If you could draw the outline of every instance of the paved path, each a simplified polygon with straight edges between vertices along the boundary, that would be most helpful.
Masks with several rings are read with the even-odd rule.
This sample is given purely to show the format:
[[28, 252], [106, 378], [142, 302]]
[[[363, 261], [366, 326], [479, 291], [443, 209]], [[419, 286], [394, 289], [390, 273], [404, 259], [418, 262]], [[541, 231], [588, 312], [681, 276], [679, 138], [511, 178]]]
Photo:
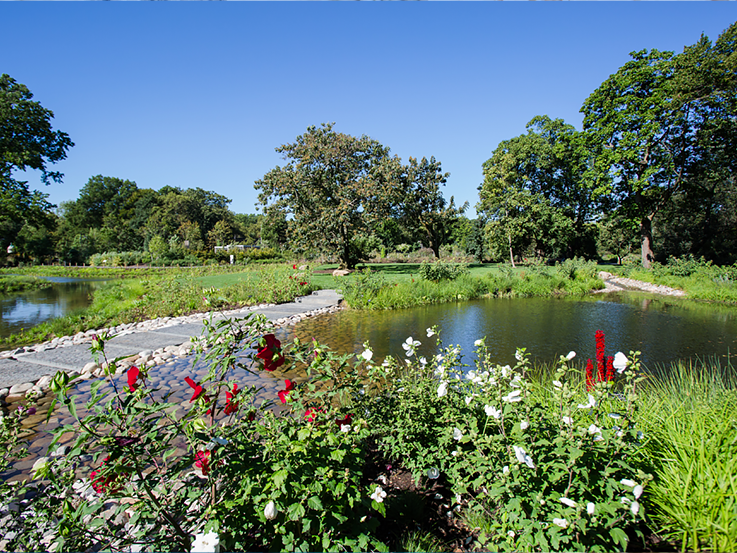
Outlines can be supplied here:
[[[45, 375], [52, 375], [61, 370], [81, 372], [85, 365], [92, 361], [89, 342], [62, 347], [58, 347], [30, 353], [20, 353], [9, 359], [0, 359], [0, 389], [28, 382], [35, 382]], [[118, 336], [106, 342], [105, 347], [108, 358], [122, 357], [136, 354], [144, 350], [153, 350], [183, 343], [202, 334], [204, 322], [183, 322], [173, 319], [171, 324], [153, 330], [134, 332]], [[235, 318], [243, 318], [253, 312], [262, 314], [271, 321], [277, 321], [335, 306], [341, 301], [341, 296], [335, 290], [319, 290], [308, 296], [296, 298], [294, 302], [263, 307], [252, 311], [242, 311], [240, 315], [231, 315]]]

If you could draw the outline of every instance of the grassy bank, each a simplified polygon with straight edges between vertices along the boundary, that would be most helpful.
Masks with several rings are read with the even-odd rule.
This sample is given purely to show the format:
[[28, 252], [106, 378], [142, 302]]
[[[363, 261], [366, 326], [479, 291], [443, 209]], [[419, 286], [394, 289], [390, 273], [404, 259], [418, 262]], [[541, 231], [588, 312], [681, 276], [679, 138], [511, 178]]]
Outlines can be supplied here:
[[36, 277], [26, 276], [10, 276], [0, 275], [0, 296], [10, 294], [33, 290], [36, 290], [50, 287], [52, 284], [48, 281]]
[[238, 268], [222, 267], [164, 270], [139, 269], [121, 270], [130, 277], [114, 279], [95, 290], [92, 304], [85, 310], [52, 320], [25, 331], [0, 340], [0, 345], [5, 349], [42, 342], [57, 336], [72, 335], [84, 330], [108, 327], [123, 323], [135, 322], [167, 316], [173, 317], [216, 309], [226, 309], [263, 303], [280, 303], [289, 301], [298, 296], [310, 293], [314, 288], [305, 276], [284, 265], [262, 266], [257, 268], [243, 267]]
[[[332, 277], [332, 286], [342, 290], [346, 301], [351, 308], [379, 310], [412, 307], [427, 304], [461, 301], [486, 297], [521, 297], [567, 295], [582, 296], [605, 286], [596, 275], [598, 269], [596, 264], [573, 260], [557, 266], [533, 266], [512, 268], [506, 265], [470, 265], [467, 273], [452, 279], [428, 280], [421, 278], [421, 266], [409, 264], [376, 264], [367, 266], [361, 270], [344, 277]], [[314, 278], [317, 284], [328, 285], [328, 275], [320, 275]]]

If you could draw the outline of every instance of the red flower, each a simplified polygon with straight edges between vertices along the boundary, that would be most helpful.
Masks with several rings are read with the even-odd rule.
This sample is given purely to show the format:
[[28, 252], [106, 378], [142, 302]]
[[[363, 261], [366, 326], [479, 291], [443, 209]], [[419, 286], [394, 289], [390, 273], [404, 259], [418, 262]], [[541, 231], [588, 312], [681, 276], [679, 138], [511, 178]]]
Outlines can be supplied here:
[[606, 377], [605, 356], [605, 335], [601, 330], [597, 330], [595, 334], [596, 348], [597, 376], [597, 381], [605, 381]]
[[303, 286], [309, 284], [306, 282], [300, 282], [299, 284]]
[[198, 451], [195, 455], [195, 466], [201, 469], [202, 474], [206, 476], [209, 471], [210, 465], [210, 451]]
[[255, 418], [255, 412], [251, 411], [248, 415], [248, 419], [249, 421], [253, 421]]
[[342, 419], [336, 419], [335, 421], [337, 425], [341, 426], [346, 425], [350, 425], [352, 422], [352, 414], [348, 414]]
[[284, 364], [285, 359], [281, 352], [281, 344], [274, 334], [269, 334], [262, 337], [265, 343], [257, 353], [256, 357], [264, 361], [264, 369], [268, 371], [272, 371]]
[[90, 478], [93, 489], [98, 493], [102, 493], [106, 491], [113, 493], [121, 487], [116, 483], [120, 475], [110, 474], [106, 476], [102, 476], [103, 469], [108, 462], [110, 458], [108, 455], [102, 462], [100, 466], [100, 470], [92, 471], [90, 474]]
[[319, 408], [308, 408], [305, 413], [303, 418], [309, 422], [314, 422], [317, 417], [318, 413], [323, 413], [324, 411], [323, 409], [318, 407]]
[[586, 368], [586, 386], [588, 392], [594, 387], [594, 383], [593, 364], [591, 359], [588, 358]]
[[295, 383], [287, 379], [285, 382], [285, 390], [280, 390], [278, 393], [279, 398], [283, 404], [286, 404], [288, 397], [290, 393], [295, 387]]
[[[185, 381], [188, 385], [194, 389], [194, 392], [191, 399], [190, 398], [190, 403], [194, 402], [197, 399], [202, 395], [204, 391], [204, 387], [196, 383], [189, 377], [185, 377]], [[210, 398], [206, 395], [204, 395], [205, 402], [209, 402]]]
[[232, 392], [226, 391], [226, 402], [224, 410], [225, 415], [229, 415], [237, 411], [239, 403], [233, 400], [239, 392], [237, 387], [237, 383], [234, 382]]
[[128, 386], [131, 392], [135, 392], [137, 388], [137, 382], [139, 378], [140, 374], [140, 370], [136, 366], [132, 366], [127, 372], [127, 376]]
[[293, 269], [297, 270], [295, 269], [297, 269], [297, 265], [295, 264], [293, 264]]
[[606, 378], [607, 381], [612, 381], [614, 378], [614, 370], [613, 363], [614, 357], [612, 356], [608, 356], [606, 360], [607, 363]]

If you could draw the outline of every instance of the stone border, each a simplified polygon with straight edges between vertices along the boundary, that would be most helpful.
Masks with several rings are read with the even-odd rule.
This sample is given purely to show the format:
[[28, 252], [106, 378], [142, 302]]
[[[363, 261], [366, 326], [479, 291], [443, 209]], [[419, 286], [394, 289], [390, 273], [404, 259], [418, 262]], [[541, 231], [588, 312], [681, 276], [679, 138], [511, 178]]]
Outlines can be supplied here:
[[608, 272], [602, 271], [598, 273], [598, 277], [604, 281], [606, 288], [594, 291], [594, 293], [605, 293], [623, 291], [641, 291], [663, 295], [678, 297], [685, 297], [686, 293], [682, 290], [672, 288], [664, 286], [622, 277], [618, 277]]

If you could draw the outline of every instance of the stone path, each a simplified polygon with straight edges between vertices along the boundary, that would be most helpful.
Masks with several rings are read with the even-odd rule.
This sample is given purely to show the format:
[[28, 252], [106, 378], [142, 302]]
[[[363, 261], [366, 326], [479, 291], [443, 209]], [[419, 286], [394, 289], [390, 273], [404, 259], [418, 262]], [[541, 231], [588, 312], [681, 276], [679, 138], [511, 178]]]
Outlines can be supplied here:
[[[108, 329], [93, 330], [70, 337], [56, 338], [50, 342], [0, 353], [0, 401], [5, 396], [25, 393], [35, 386], [41, 391], [47, 386], [51, 376], [61, 369], [70, 373], [80, 373], [82, 377], [93, 378], [101, 369], [91, 361], [90, 344], [93, 334], [107, 331], [116, 336], [105, 343], [106, 353], [110, 359], [128, 356], [137, 363], [150, 365], [162, 363], [173, 356], [187, 355], [192, 349], [191, 338], [200, 336], [204, 327], [204, 320], [209, 318], [210, 314], [204, 313], [184, 317], [166, 318], [118, 326]], [[286, 326], [315, 315], [336, 311], [342, 298], [335, 290], [318, 290], [307, 296], [297, 298], [292, 302], [278, 305], [268, 304], [224, 312], [214, 320], [225, 317], [243, 318], [254, 311], [261, 314], [278, 326]]]
[[629, 291], [636, 290], [654, 293], [664, 295], [677, 296], [681, 297], [687, 294], [682, 290], [676, 289], [661, 285], [657, 285], [650, 283], [622, 277], [616, 277], [610, 273], [603, 271], [597, 275], [605, 282], [606, 289], [596, 291], [599, 293], [604, 293], [620, 291]]

